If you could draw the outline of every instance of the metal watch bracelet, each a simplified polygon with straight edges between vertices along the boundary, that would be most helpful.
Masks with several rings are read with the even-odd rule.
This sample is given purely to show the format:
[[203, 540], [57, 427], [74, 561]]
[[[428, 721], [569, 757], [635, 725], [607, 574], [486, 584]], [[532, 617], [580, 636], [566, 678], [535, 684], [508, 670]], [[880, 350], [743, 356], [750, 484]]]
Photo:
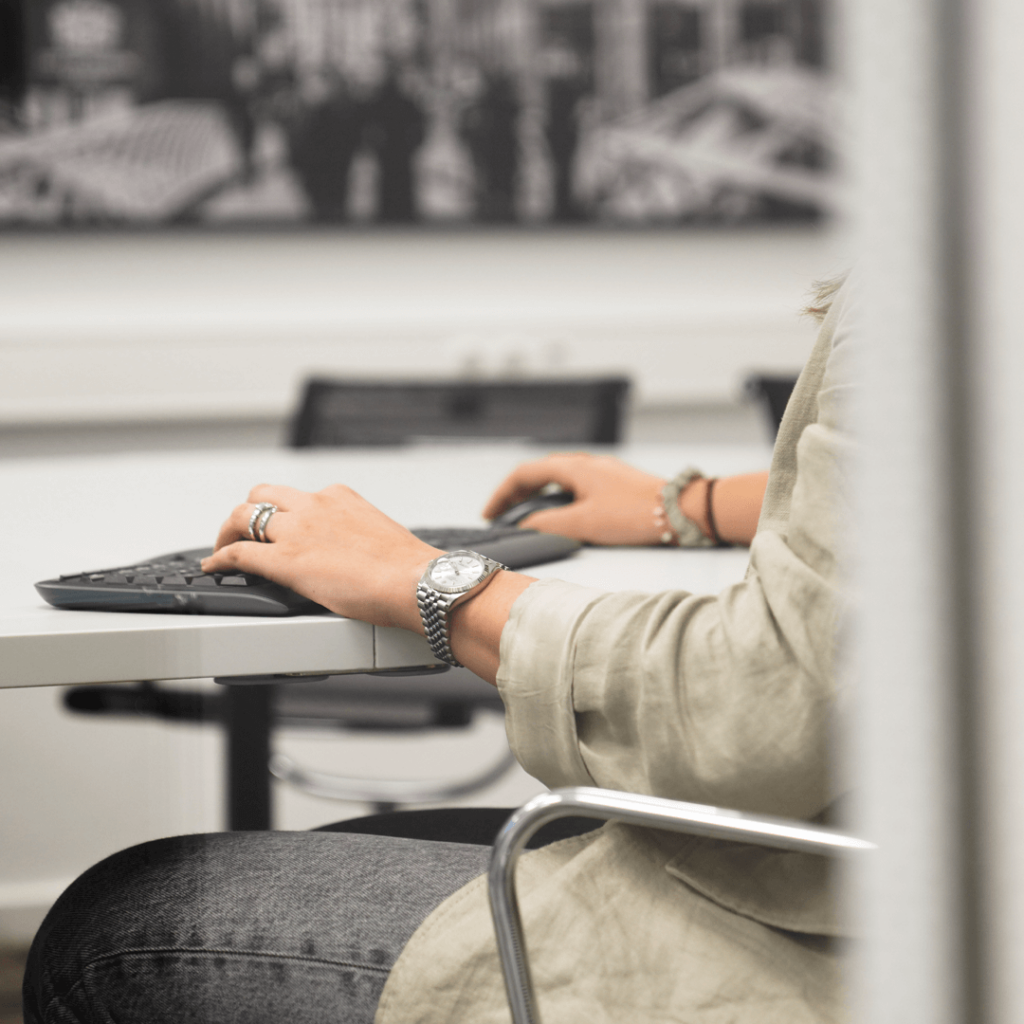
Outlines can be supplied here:
[[426, 638], [435, 657], [439, 660], [453, 667], [462, 667], [451, 651], [448, 612], [457, 595], [444, 595], [420, 582], [417, 587], [417, 602], [425, 630]]

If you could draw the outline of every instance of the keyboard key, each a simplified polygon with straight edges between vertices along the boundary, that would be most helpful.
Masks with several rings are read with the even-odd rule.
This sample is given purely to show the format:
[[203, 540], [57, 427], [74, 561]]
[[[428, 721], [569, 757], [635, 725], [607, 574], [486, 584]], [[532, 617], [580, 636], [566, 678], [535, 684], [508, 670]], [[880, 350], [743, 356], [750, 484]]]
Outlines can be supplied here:
[[186, 586], [188, 582], [185, 577], [181, 575], [171, 574], [172, 575], [167, 575], [162, 578], [162, 585], [167, 586], [171, 585]]
[[103, 576], [103, 582], [106, 584], [127, 584], [131, 582], [131, 577], [116, 573], [111, 573]]
[[196, 587], [212, 587], [217, 585], [218, 582], [214, 575], [205, 575], [195, 577], [191, 581], [191, 586]]
[[225, 575], [221, 581], [221, 586], [240, 586], [244, 587], [249, 585], [249, 581], [245, 576], [239, 575]]
[[160, 578], [154, 575], [143, 574], [135, 576], [132, 581], [133, 585], [137, 586], [142, 585], [156, 585], [160, 582]]

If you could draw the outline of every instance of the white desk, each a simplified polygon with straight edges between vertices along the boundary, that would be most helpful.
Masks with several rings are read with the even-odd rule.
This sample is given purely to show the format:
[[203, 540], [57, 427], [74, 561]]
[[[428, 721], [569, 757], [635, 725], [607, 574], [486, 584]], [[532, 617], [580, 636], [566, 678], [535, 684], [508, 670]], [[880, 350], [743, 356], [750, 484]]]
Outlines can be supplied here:
[[[515, 464], [544, 452], [519, 446], [504, 445], [317, 452], [272, 451], [163, 454], [13, 461], [0, 464], [4, 579], [0, 600], [0, 687], [11, 687], [260, 674], [352, 672], [430, 664], [433, 660], [423, 639], [400, 630], [382, 629], [328, 615], [281, 619], [69, 611], [51, 609], [34, 593], [33, 582], [63, 573], [115, 566], [212, 541], [219, 523], [256, 482], [277, 482], [314, 490], [335, 482], [346, 482], [398, 520], [414, 526], [474, 524], [489, 492]], [[716, 591], [743, 576], [747, 552], [616, 549], [586, 549], [572, 559], [531, 570], [533, 574], [613, 589]], [[644, 445], [623, 448], [618, 454], [637, 465], [669, 476], [690, 462], [715, 475], [765, 469], [771, 453], [769, 447]]]

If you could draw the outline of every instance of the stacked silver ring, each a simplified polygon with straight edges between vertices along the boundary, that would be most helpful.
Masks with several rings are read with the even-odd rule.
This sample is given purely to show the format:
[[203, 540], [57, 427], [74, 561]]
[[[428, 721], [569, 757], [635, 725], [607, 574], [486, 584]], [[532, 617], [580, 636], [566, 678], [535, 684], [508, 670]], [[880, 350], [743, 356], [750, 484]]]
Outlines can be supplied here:
[[261, 502], [256, 504], [249, 521], [248, 532], [251, 540], [263, 543], [269, 543], [265, 531], [270, 518], [278, 510], [275, 505], [265, 502]]

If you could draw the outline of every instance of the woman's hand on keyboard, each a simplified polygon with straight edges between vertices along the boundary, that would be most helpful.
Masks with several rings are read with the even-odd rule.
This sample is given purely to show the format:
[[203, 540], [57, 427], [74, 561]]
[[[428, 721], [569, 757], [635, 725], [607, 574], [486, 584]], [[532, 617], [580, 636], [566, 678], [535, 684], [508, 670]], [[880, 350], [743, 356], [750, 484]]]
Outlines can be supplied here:
[[[220, 530], [213, 555], [202, 561], [204, 572], [235, 570], [256, 574], [284, 585], [341, 615], [383, 626], [396, 626], [424, 633], [416, 598], [416, 586], [428, 563], [442, 552], [417, 538], [346, 486], [336, 485], [314, 494], [283, 486], [261, 485], [251, 490], [248, 502], [235, 508]], [[534, 578], [502, 570], [487, 587], [452, 611], [451, 619], [451, 646], [456, 657], [479, 676], [493, 683], [496, 677], [501, 633], [513, 603]], [[253, 543], [247, 529], [257, 502], [268, 502], [278, 507], [264, 527], [268, 543]]]
[[[380, 625], [404, 627], [422, 632], [416, 598], [416, 585], [428, 562], [442, 552], [423, 542], [346, 486], [338, 485], [313, 493], [277, 485], [259, 485], [251, 490], [248, 503], [237, 506], [220, 529], [213, 555], [202, 562], [205, 572], [235, 569], [263, 576], [288, 587], [339, 614]], [[268, 520], [265, 533], [269, 543], [253, 543], [248, 534], [249, 521], [256, 502], [269, 502], [279, 509]]]

